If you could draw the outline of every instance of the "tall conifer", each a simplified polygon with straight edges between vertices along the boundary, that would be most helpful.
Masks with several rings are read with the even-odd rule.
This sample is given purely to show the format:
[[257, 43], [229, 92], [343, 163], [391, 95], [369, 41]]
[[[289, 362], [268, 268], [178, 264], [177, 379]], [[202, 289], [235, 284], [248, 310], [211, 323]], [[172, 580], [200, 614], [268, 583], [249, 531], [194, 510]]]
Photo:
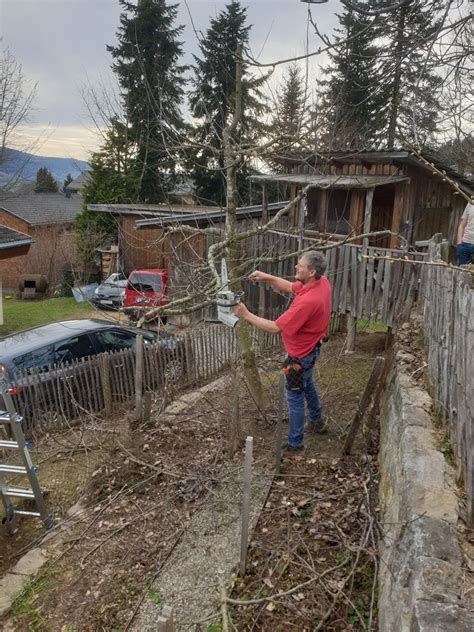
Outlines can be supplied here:
[[387, 103], [387, 88], [381, 77], [380, 47], [374, 43], [376, 33], [372, 26], [373, 18], [367, 17], [348, 7], [339, 17], [340, 27], [337, 31], [339, 43], [329, 54], [331, 64], [324, 70], [330, 77], [322, 82], [323, 91], [320, 108], [321, 112], [322, 128], [319, 132], [321, 144], [332, 149], [362, 148], [377, 145], [380, 141], [385, 127]]
[[[232, 1], [211, 21], [210, 26], [200, 44], [200, 56], [195, 56], [194, 75], [190, 97], [190, 105], [192, 113], [197, 120], [194, 131], [195, 142], [204, 147], [193, 154], [191, 161], [191, 168], [198, 194], [204, 202], [213, 202], [223, 206], [226, 202], [225, 168], [222, 150], [222, 135], [224, 129], [231, 119], [234, 111], [236, 65], [235, 54], [239, 41], [245, 46], [248, 42], [250, 25], [246, 24], [246, 9], [237, 1]], [[239, 140], [243, 142], [254, 142], [258, 139], [261, 128], [258, 117], [266, 110], [260, 89], [266, 77], [253, 77], [243, 63], [243, 113], [238, 132]], [[249, 167], [245, 163], [238, 171], [238, 188], [241, 202], [245, 201], [247, 196]]]
[[177, 5], [168, 5], [165, 0], [140, 0], [136, 3], [120, 0], [123, 10], [117, 35], [119, 44], [107, 47], [114, 60], [113, 69], [118, 77], [122, 93], [123, 106], [130, 124], [130, 136], [135, 142], [139, 176], [138, 199], [144, 202], [155, 202], [164, 200], [174, 172], [176, 157], [170, 148], [176, 145], [177, 133], [184, 128], [180, 108], [183, 95], [184, 79], [182, 75], [186, 67], [178, 64], [182, 53], [180, 38], [183, 26], [175, 26]]

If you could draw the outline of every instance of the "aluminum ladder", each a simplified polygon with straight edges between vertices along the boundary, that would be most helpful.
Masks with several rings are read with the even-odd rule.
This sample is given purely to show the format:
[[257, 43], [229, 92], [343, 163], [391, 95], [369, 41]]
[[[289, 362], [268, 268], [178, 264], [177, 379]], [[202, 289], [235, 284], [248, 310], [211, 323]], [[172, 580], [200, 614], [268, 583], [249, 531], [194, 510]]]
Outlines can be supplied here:
[[[21, 458], [22, 465], [12, 465], [0, 463], [0, 493], [5, 513], [4, 523], [8, 533], [13, 536], [17, 530], [16, 517], [19, 515], [37, 517], [41, 518], [46, 528], [51, 528], [53, 524], [52, 514], [48, 512], [44, 498], [44, 494], [40, 488], [36, 473], [38, 468], [32, 464], [27, 442], [22, 429], [22, 417], [17, 413], [4, 375], [0, 374], [0, 394], [7, 409], [6, 411], [0, 411], [0, 424], [6, 432], [4, 433], [7, 438], [0, 440], [0, 447], [1, 453], [18, 452]], [[29, 488], [23, 488], [10, 487], [5, 480], [10, 475], [25, 475], [29, 482]], [[36, 511], [30, 511], [18, 509], [13, 505], [11, 498], [16, 498], [34, 500], [36, 507]]]

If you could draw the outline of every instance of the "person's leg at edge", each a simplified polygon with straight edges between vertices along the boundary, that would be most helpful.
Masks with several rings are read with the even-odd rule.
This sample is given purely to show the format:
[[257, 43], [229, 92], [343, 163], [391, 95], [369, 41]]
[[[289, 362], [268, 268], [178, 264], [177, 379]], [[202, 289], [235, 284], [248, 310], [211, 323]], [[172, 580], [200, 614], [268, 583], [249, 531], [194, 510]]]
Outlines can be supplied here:
[[456, 252], [458, 265], [467, 265], [471, 260], [474, 254], [474, 245], [466, 243], [467, 242], [463, 242], [456, 247]]

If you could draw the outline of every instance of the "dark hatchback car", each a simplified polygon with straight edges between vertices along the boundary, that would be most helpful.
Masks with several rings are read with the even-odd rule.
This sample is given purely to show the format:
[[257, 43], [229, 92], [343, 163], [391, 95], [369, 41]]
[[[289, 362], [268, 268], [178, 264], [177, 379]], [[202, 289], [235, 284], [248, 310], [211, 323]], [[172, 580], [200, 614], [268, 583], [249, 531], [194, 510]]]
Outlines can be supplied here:
[[[177, 380], [185, 373], [184, 346], [180, 337], [164, 331], [157, 332], [146, 330], [122, 327], [103, 320], [91, 319], [64, 321], [34, 328], [0, 338], [0, 369], [10, 381], [15, 377], [11, 391], [18, 408], [27, 418], [34, 417], [38, 412], [37, 408], [48, 406], [50, 402], [52, 383], [57, 384], [61, 371], [61, 380], [75, 385], [76, 391], [79, 380], [73, 380], [76, 364], [65, 364], [77, 360], [87, 359], [104, 352], [111, 352], [135, 348], [138, 333], [143, 336], [145, 344], [155, 344], [164, 351], [165, 363], [168, 378]], [[32, 405], [32, 391], [39, 389], [33, 385], [33, 373], [41, 383], [41, 398]], [[74, 397], [83, 400], [88, 394], [75, 392]], [[0, 397], [0, 407], [4, 407]]]

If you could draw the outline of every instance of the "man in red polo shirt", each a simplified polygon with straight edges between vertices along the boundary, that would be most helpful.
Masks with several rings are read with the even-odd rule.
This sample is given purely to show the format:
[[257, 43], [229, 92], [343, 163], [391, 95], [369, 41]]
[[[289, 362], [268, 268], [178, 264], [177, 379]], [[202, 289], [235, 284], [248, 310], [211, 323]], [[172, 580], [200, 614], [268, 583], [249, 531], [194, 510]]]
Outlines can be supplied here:
[[249, 278], [253, 281], [265, 281], [278, 290], [296, 295], [288, 310], [274, 321], [263, 318], [251, 313], [242, 302], [234, 307], [234, 313], [261, 330], [281, 334], [283, 344], [288, 356], [289, 368], [293, 368], [287, 375], [286, 389], [289, 417], [288, 443], [285, 447], [286, 453], [296, 453], [303, 450], [305, 407], [305, 400], [308, 408], [308, 431], [321, 433], [325, 431], [325, 423], [323, 419], [319, 397], [312, 378], [314, 365], [319, 356], [322, 339], [327, 331], [330, 318], [331, 288], [328, 279], [323, 275], [326, 268], [326, 261], [323, 255], [316, 251], [308, 251], [300, 258], [295, 269], [295, 283], [260, 271], [253, 272]]

